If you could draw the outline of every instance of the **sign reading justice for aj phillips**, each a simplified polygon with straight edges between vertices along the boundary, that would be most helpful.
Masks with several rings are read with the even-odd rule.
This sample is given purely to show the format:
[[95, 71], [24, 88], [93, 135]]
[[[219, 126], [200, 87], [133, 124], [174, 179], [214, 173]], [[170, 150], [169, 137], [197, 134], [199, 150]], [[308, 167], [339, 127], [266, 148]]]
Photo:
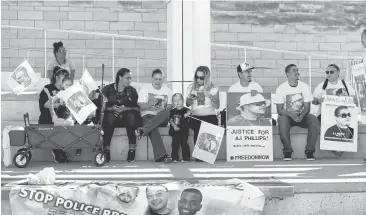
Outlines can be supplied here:
[[273, 143], [272, 126], [258, 126], [248, 127], [236, 126], [234, 127], [228, 126], [227, 133], [227, 161], [273, 161]]

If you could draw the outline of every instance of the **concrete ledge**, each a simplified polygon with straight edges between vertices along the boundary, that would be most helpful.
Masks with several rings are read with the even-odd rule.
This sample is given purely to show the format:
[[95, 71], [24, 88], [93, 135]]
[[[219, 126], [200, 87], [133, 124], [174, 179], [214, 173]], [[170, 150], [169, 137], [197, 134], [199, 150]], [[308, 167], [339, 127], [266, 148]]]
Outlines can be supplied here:
[[[128, 148], [129, 150], [127, 133], [125, 128], [116, 128], [111, 143], [111, 154], [112, 160], [119, 161], [125, 161], [127, 158]], [[291, 129], [291, 138], [294, 151], [293, 156], [294, 159], [303, 159], [307, 136], [307, 130], [301, 128], [295, 127]], [[136, 160], [154, 160], [152, 144], [148, 137], [142, 137], [142, 139], [137, 141]], [[361, 143], [366, 142], [366, 125], [360, 125], [359, 128], [358, 149], [358, 153], [345, 152], [342, 158], [362, 159], [366, 156], [366, 145]], [[80, 145], [83, 150], [83, 154], [80, 156], [76, 156], [75, 148], [71, 148], [67, 150], [69, 158], [73, 161], [92, 161], [94, 154], [91, 148], [84, 148], [88, 146]], [[278, 127], [273, 127], [274, 159], [283, 159], [282, 146], [278, 132]], [[36, 149], [32, 150], [33, 157], [32, 158], [33, 161], [52, 161], [53, 158], [50, 152], [50, 148], [46, 149]], [[171, 142], [172, 140], [168, 133], [169, 128], [159, 128], [163, 141], [168, 153], [171, 154]], [[320, 150], [319, 139], [316, 146], [316, 151], [314, 155], [317, 158], [337, 158], [332, 152]], [[218, 154], [218, 160], [226, 160], [226, 138], [224, 138]], [[191, 152], [194, 150], [193, 138], [193, 133], [191, 130], [188, 142]], [[12, 147], [12, 154], [14, 155], [20, 147]], [[20, 130], [18, 135], [23, 135]]]

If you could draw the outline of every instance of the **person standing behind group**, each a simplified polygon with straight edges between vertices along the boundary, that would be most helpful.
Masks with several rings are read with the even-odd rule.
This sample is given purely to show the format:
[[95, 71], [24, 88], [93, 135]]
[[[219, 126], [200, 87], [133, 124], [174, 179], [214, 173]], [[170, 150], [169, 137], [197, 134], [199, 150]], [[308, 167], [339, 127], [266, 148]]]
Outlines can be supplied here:
[[[313, 99], [309, 85], [299, 80], [300, 74], [296, 65], [290, 64], [284, 69], [288, 80], [276, 88], [275, 103], [277, 107], [279, 131], [281, 141], [283, 145], [284, 160], [288, 161], [292, 159], [292, 154], [293, 150], [291, 145], [290, 134], [290, 127], [297, 126], [308, 129], [307, 142], [305, 150], [305, 156], [307, 160], [315, 160], [313, 153], [315, 152], [315, 146], [318, 138], [319, 130], [319, 122], [315, 116], [310, 113], [310, 103]], [[293, 108], [294, 101], [301, 101], [303, 104], [301, 110], [291, 111]], [[302, 99], [297, 99], [298, 95], [302, 97]], [[296, 104], [296, 108], [300, 105]]]
[[104, 145], [106, 149], [107, 158], [107, 162], [111, 161], [110, 160], [110, 145], [114, 130], [118, 126], [122, 127], [126, 127], [127, 134], [129, 142], [129, 149], [127, 157], [127, 162], [131, 162], [135, 161], [136, 141], [135, 129], [139, 127], [141, 123], [141, 118], [139, 110], [139, 107], [137, 103], [138, 99], [138, 95], [136, 89], [130, 85], [132, 76], [130, 70], [126, 68], [122, 68], [116, 73], [115, 83], [110, 84], [104, 87], [102, 90], [103, 95], [107, 98], [107, 101], [105, 113], [103, 121], [103, 125], [104, 136], [103, 134], [104, 141]]
[[[196, 144], [199, 131], [201, 124], [201, 120], [218, 126], [218, 119], [216, 113], [216, 109], [220, 108], [219, 89], [213, 85], [211, 81], [210, 70], [207, 66], [199, 66], [196, 70], [194, 75], [194, 79], [192, 84], [188, 86], [186, 93], [187, 97], [186, 102], [186, 106], [191, 108], [192, 113], [192, 117], [197, 119], [190, 119], [190, 126], [194, 132], [194, 143]], [[199, 162], [201, 160], [195, 159]]]
[[47, 74], [50, 80], [53, 76], [54, 68], [57, 67], [63, 68], [64, 69], [68, 71], [70, 75], [69, 75], [71, 79], [74, 79], [75, 72], [75, 68], [74, 63], [70, 60], [66, 58], [66, 53], [67, 51], [62, 42], [61, 41], [59, 42], [55, 42], [53, 45], [53, 51], [55, 58], [56, 59], [54, 59], [48, 63], [47, 70]]
[[[365, 28], [361, 34], [361, 43], [364, 49], [364, 55], [363, 62], [365, 66], [366, 69], [366, 30]], [[364, 160], [364, 163], [366, 163], [366, 157]]]

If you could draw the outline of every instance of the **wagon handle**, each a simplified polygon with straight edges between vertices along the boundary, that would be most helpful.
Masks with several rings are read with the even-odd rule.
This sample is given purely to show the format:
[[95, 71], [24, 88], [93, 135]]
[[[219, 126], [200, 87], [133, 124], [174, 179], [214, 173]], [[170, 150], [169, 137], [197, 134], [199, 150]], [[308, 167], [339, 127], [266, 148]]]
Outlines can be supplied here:
[[29, 124], [29, 116], [28, 112], [26, 112], [23, 117], [24, 117], [24, 122], [25, 126], [29, 126], [30, 122]]

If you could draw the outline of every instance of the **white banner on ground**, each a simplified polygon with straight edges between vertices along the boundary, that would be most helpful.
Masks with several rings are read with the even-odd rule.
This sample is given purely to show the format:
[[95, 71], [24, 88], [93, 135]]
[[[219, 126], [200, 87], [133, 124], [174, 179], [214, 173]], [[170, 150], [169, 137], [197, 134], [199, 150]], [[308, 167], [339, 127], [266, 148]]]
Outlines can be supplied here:
[[355, 88], [361, 113], [361, 118], [362, 124], [366, 124], [366, 74], [365, 76], [366, 71], [364, 62], [359, 64], [354, 65], [350, 68], [352, 69], [352, 73], [353, 81], [355, 85]]
[[358, 124], [358, 109], [354, 103], [353, 97], [347, 97], [333, 96], [327, 95], [322, 105], [321, 109], [322, 119], [321, 123], [320, 150], [329, 150], [351, 152], [357, 152]]
[[83, 92], [87, 95], [89, 95], [90, 92], [98, 89], [98, 87], [94, 80], [90, 74], [87, 69], [85, 69], [81, 78], [79, 81], [80, 85], [82, 86]]
[[97, 108], [93, 102], [89, 99], [87, 95], [83, 92], [82, 87], [79, 83], [76, 83], [64, 91], [60, 91], [58, 94], [58, 97], [62, 98], [63, 101], [65, 101], [67, 107], [78, 122], [80, 124], [81, 124], [86, 120], [88, 116], [94, 112]]
[[7, 81], [8, 86], [12, 89], [14, 93], [18, 95], [22, 93], [26, 89], [36, 85], [38, 81], [38, 78], [36, 74], [31, 66], [27, 60], [24, 60], [14, 71]]
[[[243, 181], [232, 179], [230, 180], [223, 180], [216, 184], [192, 184], [182, 181], [163, 184], [121, 183], [119, 184], [107, 182], [93, 182], [82, 184], [78, 184], [71, 182], [65, 185], [17, 185], [11, 189], [9, 194], [11, 214], [16, 215], [96, 215], [149, 215], [158, 214], [181, 215], [189, 214], [212, 215], [257, 215], [263, 213], [265, 202], [265, 196], [258, 188]], [[231, 181], [236, 182], [231, 185]]]
[[247, 93], [227, 93], [227, 131], [226, 135], [227, 153], [227, 161], [273, 161], [273, 144], [272, 125], [271, 102], [271, 93], [259, 93], [255, 94]]
[[192, 152], [192, 157], [199, 159], [211, 164], [215, 164], [214, 163], [217, 157], [221, 144], [225, 131], [225, 129], [221, 127], [202, 121], [201, 124], [200, 129], [193, 153]]

